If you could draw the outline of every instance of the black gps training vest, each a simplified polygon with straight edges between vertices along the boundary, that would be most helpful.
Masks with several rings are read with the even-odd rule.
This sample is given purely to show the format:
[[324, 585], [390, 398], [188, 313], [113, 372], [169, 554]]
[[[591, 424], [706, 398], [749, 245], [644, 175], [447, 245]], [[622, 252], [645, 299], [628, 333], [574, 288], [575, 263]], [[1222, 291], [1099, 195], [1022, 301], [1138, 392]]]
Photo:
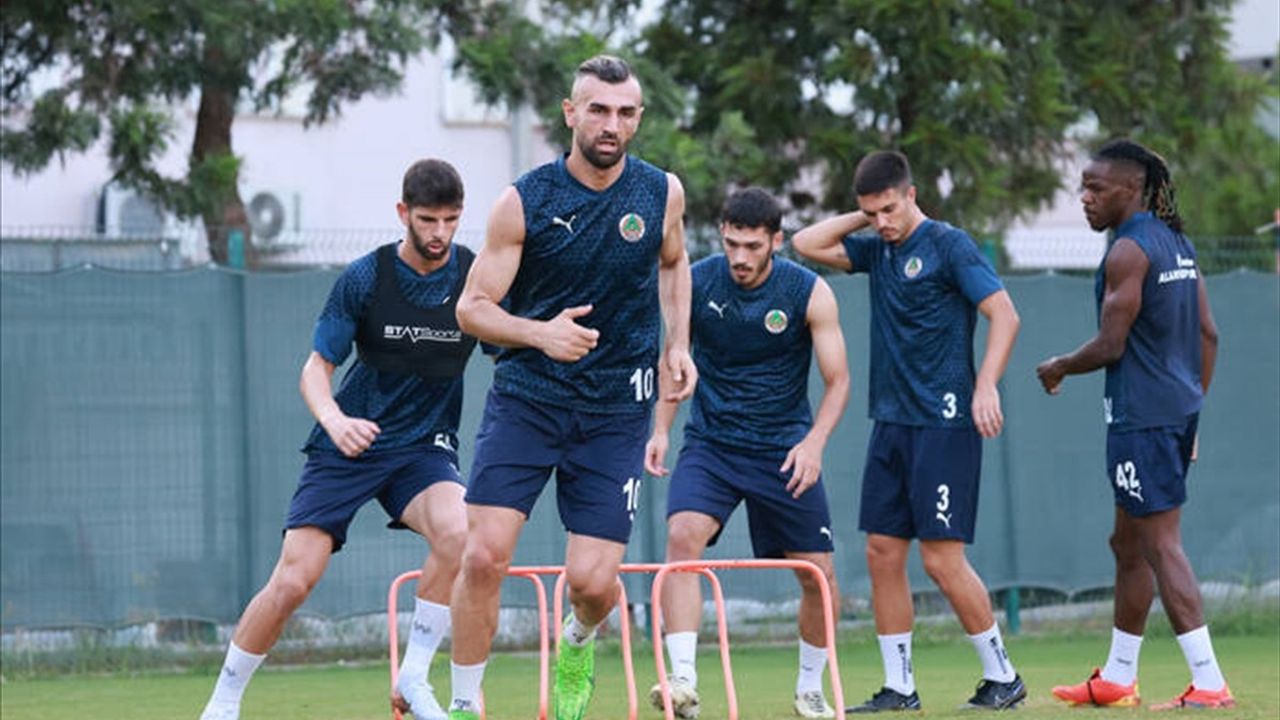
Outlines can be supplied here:
[[355, 342], [359, 358], [364, 363], [380, 371], [417, 376], [429, 379], [444, 379], [461, 377], [477, 339], [460, 331], [455, 315], [456, 305], [474, 257], [472, 250], [453, 244], [453, 252], [458, 254], [459, 278], [453, 290], [443, 304], [430, 308], [421, 308], [406, 300], [399, 288], [395, 264], [397, 243], [390, 243], [377, 249], [375, 288], [370, 306], [358, 325]]

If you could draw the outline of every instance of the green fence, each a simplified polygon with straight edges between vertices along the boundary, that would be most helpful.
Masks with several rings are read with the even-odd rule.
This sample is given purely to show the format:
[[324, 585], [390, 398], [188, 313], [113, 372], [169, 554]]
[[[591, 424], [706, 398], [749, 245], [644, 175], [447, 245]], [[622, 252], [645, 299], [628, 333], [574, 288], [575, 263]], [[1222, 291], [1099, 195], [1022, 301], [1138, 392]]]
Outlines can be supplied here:
[[[170, 274], [83, 270], [51, 274], [0, 274], [0, 623], [4, 628], [111, 625], [175, 616], [232, 621], [269, 573], [278, 551], [281, 523], [304, 457], [298, 451], [311, 423], [296, 388], [315, 319], [336, 273], [249, 274], [203, 269]], [[1110, 492], [1102, 458], [1101, 375], [1069, 379], [1060, 398], [1042, 394], [1032, 369], [1043, 356], [1075, 347], [1094, 330], [1091, 282], [1080, 277], [1011, 277], [1007, 280], [1024, 325], [1003, 386], [1007, 426], [1001, 439], [986, 442], [979, 533], [970, 557], [992, 587], [1035, 586], [1071, 591], [1111, 585], [1112, 567], [1106, 540], [1112, 517]], [[1280, 577], [1280, 278], [1241, 271], [1208, 279], [1222, 338], [1219, 371], [1202, 417], [1201, 460], [1193, 471], [1184, 530], [1185, 545], [1202, 578], [1254, 583]], [[864, 595], [868, 586], [856, 522], [862, 460], [870, 427], [865, 417], [868, 303], [865, 277], [831, 277], [841, 308], [854, 381], [850, 410], [826, 450], [825, 477], [833, 510], [838, 572], [845, 590]], [[347, 544], [304, 609], [327, 617], [379, 610], [392, 576], [420, 564], [424, 545], [411, 533], [387, 531], [374, 505], [358, 516]], [[539, 503], [517, 549], [517, 564], [560, 562], [564, 538], [551, 500]], [[628, 561], [662, 559], [665, 480], [647, 481]], [[461, 452], [465, 471], [492, 365], [478, 355], [468, 370]], [[725, 578], [729, 594], [767, 601], [795, 597], [794, 583], [745, 575]], [[712, 556], [748, 556], [750, 548], [740, 512]], [[525, 604], [532, 598], [514, 583], [505, 602]], [[918, 588], [926, 582], [915, 560], [911, 569]], [[822, 388], [816, 370], [812, 380], [815, 402]]]

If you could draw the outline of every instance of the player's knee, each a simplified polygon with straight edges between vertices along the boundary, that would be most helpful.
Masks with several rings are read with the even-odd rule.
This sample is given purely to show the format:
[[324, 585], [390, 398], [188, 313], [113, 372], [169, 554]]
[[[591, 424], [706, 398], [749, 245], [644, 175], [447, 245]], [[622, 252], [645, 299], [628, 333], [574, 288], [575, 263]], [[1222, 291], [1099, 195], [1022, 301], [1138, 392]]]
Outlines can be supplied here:
[[463, 553], [465, 549], [467, 535], [465, 527], [460, 527], [454, 530], [439, 533], [431, 544], [431, 552], [443, 566], [453, 568], [460, 567]]
[[946, 554], [922, 552], [922, 563], [926, 572], [933, 581], [945, 594], [954, 583], [957, 576], [965, 570], [963, 564], [956, 562], [954, 558]]
[[482, 542], [472, 542], [465, 545], [465, 549], [462, 553], [461, 569], [469, 584], [494, 585], [500, 584], [511, 562], [510, 554], [503, 552]]
[[667, 548], [667, 561], [676, 561], [695, 560], [700, 558], [705, 547], [705, 541], [701, 533], [685, 525], [676, 523], [668, 529]]
[[871, 572], [892, 572], [904, 566], [904, 559], [895, 547], [891, 547], [884, 543], [878, 542], [873, 539], [868, 539], [865, 550], [868, 567]]
[[296, 570], [286, 570], [273, 576], [268, 587], [275, 604], [291, 613], [304, 603], [317, 582], [304, 573]]
[[1145, 562], [1143, 552], [1139, 544], [1132, 541], [1132, 538], [1125, 538], [1118, 533], [1114, 533], [1110, 536], [1109, 543], [1118, 567], [1128, 567]]
[[569, 587], [571, 596], [575, 602], [584, 602], [595, 605], [607, 604], [612, 602], [617, 593], [617, 575], [597, 567], [591, 567], [569, 572], [566, 581]]

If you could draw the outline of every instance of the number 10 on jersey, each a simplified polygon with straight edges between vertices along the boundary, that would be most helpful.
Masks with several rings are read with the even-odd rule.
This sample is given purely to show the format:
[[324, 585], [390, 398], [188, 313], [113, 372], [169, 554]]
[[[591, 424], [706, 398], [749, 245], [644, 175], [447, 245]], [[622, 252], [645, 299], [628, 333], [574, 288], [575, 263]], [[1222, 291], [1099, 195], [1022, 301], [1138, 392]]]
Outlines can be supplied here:
[[644, 402], [652, 398], [654, 390], [654, 370], [651, 366], [647, 368], [636, 368], [630, 376], [629, 381], [633, 388], [636, 402]]

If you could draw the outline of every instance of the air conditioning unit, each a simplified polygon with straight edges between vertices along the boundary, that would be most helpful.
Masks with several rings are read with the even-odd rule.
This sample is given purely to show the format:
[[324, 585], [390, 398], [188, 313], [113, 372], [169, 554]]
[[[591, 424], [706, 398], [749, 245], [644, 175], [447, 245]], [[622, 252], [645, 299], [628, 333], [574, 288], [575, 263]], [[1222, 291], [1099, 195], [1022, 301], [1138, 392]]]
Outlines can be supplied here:
[[273, 188], [250, 188], [240, 190], [252, 236], [252, 243], [260, 249], [279, 248], [295, 246], [301, 243], [302, 220], [301, 193]]
[[104, 186], [99, 199], [96, 224], [98, 233], [103, 236], [117, 238], [160, 239], [171, 239], [177, 237], [179, 223], [176, 218], [151, 199], [135, 191], [113, 182]]

